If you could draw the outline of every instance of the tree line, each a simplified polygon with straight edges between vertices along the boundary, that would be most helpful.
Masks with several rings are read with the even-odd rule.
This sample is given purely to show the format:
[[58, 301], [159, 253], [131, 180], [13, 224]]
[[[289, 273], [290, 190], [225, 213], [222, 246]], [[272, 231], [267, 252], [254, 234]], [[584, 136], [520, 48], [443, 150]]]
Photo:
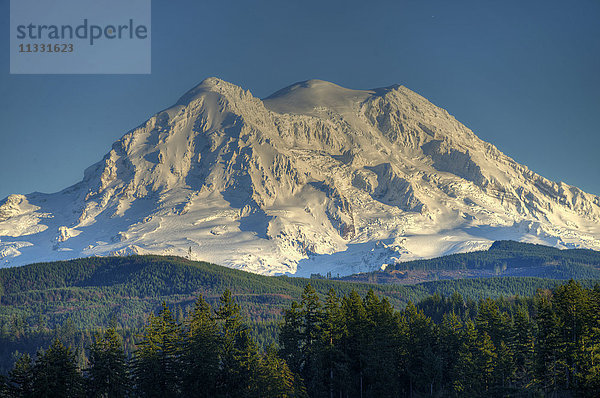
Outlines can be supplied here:
[[215, 310], [200, 296], [182, 323], [178, 323], [168, 306], [164, 303], [156, 316], [151, 314], [131, 358], [126, 355], [121, 337], [114, 328], [107, 329], [104, 333], [96, 335], [89, 349], [87, 365], [82, 368], [77, 366], [77, 352], [70, 347], [66, 347], [56, 338], [46, 350], [39, 350], [34, 361], [28, 354], [20, 355], [9, 374], [1, 381], [0, 396], [13, 397], [236, 397], [299, 397], [306, 396], [301, 380], [291, 372], [288, 366], [273, 347], [261, 352], [242, 316], [239, 306], [227, 289], [220, 298], [218, 306]]
[[[572, 249], [562, 250], [554, 247], [513, 241], [495, 241], [488, 250], [454, 254], [430, 259], [415, 260], [389, 265], [384, 272], [376, 272], [380, 274], [389, 273], [393, 271], [420, 270], [434, 271], [445, 270], [486, 270], [493, 271], [499, 275], [510, 269], [517, 268], [524, 270], [543, 267], [543, 274], [545, 278], [564, 279], [574, 278], [579, 279], [596, 279], [600, 277], [600, 271], [597, 266], [600, 262], [600, 252], [586, 249]], [[530, 276], [536, 276], [535, 272]]]
[[300, 375], [310, 397], [487, 397], [580, 396], [597, 397], [600, 391], [600, 286], [586, 290], [578, 282], [571, 281], [552, 290], [543, 290], [530, 299], [483, 299], [473, 308], [457, 294], [449, 298], [432, 297], [419, 305], [408, 304], [403, 311], [395, 311], [386, 298], [381, 299], [370, 290], [363, 298], [354, 292], [339, 298], [332, 289], [322, 301], [310, 286], [306, 287], [301, 299], [285, 311], [279, 338], [281, 356], [288, 364], [291, 371]]
[[134, 397], [471, 397], [596, 396], [600, 390], [600, 287], [585, 288], [577, 282], [571, 281], [552, 290], [540, 290], [534, 297], [488, 299], [472, 302], [457, 294], [446, 297], [435, 295], [415, 305], [411, 302], [398, 312], [386, 298], [379, 297], [371, 290], [362, 296], [355, 290], [340, 296], [332, 289], [321, 297], [310, 284], [306, 285], [300, 298], [285, 309], [278, 335], [278, 346], [260, 347], [241, 314], [240, 307], [229, 291], [225, 291], [214, 308], [200, 296], [181, 322], [164, 303], [159, 312], [150, 316], [130, 356], [126, 353], [119, 333], [112, 327], [97, 335], [87, 348], [87, 364], [78, 362], [78, 350], [65, 346], [57, 339], [45, 350], [40, 350], [33, 359], [27, 354], [20, 355], [9, 373], [0, 383], [2, 396], [21, 397]]

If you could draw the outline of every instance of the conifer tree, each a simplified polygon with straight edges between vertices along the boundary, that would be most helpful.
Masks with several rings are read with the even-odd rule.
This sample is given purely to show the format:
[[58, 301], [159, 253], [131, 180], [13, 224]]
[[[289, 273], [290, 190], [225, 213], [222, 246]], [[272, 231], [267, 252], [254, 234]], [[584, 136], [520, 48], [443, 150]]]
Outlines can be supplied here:
[[538, 329], [536, 349], [536, 371], [538, 383], [543, 391], [547, 394], [553, 393], [560, 389], [562, 385], [562, 379], [564, 375], [564, 362], [562, 361], [564, 349], [564, 345], [560, 337], [562, 325], [556, 313], [553, 309], [549, 298], [543, 296], [539, 298], [536, 320]]
[[425, 316], [423, 312], [417, 309], [412, 302], [409, 302], [402, 314], [401, 321], [404, 325], [400, 328], [403, 332], [403, 338], [401, 343], [404, 347], [405, 363], [409, 383], [408, 390], [410, 396], [414, 396], [415, 393], [421, 391], [430, 393], [434, 389], [434, 385], [440, 381], [442, 363], [437, 352], [437, 343], [436, 332], [433, 326], [431, 319]]
[[301, 353], [302, 357], [301, 366], [301, 375], [305, 382], [307, 390], [310, 395], [315, 395], [319, 393], [323, 393], [323, 370], [319, 361], [320, 355], [322, 332], [322, 306], [314, 288], [309, 283], [305, 288], [301, 296], [300, 308], [301, 324]]
[[451, 382], [455, 375], [455, 367], [462, 341], [461, 337], [461, 333], [463, 325], [454, 311], [444, 314], [439, 329], [440, 348], [439, 348], [441, 360], [441, 376], [443, 392], [448, 392], [452, 390], [452, 386]]
[[217, 378], [219, 370], [219, 351], [220, 341], [216, 324], [211, 308], [201, 295], [199, 296], [186, 322], [186, 330], [181, 357], [182, 385], [183, 396], [192, 397], [211, 397], [215, 395]]
[[346, 395], [357, 396], [364, 396], [365, 386], [365, 368], [367, 352], [367, 316], [363, 301], [356, 291], [352, 290], [349, 294], [342, 299], [342, 307], [343, 316], [346, 321], [347, 329], [343, 343], [346, 357], [347, 356], [349, 365]]
[[302, 383], [298, 383], [297, 376], [290, 370], [285, 361], [278, 356], [275, 348], [271, 345], [263, 356], [260, 363], [260, 372], [258, 380], [258, 389], [260, 398], [301, 398], [308, 397], [303, 387]]
[[7, 398], [11, 397], [13, 398], [16, 396], [12, 393], [7, 377], [3, 375], [0, 375], [0, 398]]
[[587, 291], [587, 295], [588, 305], [587, 309], [588, 313], [586, 317], [589, 324], [585, 334], [582, 337], [578, 348], [577, 359], [580, 371], [577, 375], [578, 379], [578, 390], [581, 395], [587, 397], [594, 397], [600, 389], [600, 285], [596, 284], [595, 288]]
[[494, 365], [494, 370], [493, 379], [495, 379], [493, 387], [495, 393], [501, 394], [509, 390], [514, 378], [515, 371], [514, 358], [513, 353], [509, 345], [502, 340], [495, 349], [496, 357]]
[[490, 336], [485, 332], [479, 334], [475, 346], [476, 351], [475, 364], [479, 376], [478, 385], [478, 390], [481, 392], [488, 392], [493, 385], [494, 375], [496, 368], [496, 364], [497, 356], [496, 349]]
[[523, 389], [528, 387], [533, 379], [534, 349], [534, 339], [532, 327], [528, 312], [523, 306], [519, 306], [514, 316], [512, 336], [514, 358], [515, 376], [516, 387]]
[[333, 289], [330, 289], [325, 300], [323, 310], [322, 335], [322, 345], [321, 360], [325, 372], [324, 383], [327, 387], [328, 394], [330, 398], [343, 390], [344, 379], [347, 378], [348, 368], [347, 360], [341, 347], [342, 339], [346, 332], [346, 327], [340, 305], [340, 301]]
[[600, 322], [596, 321], [596, 325], [591, 327], [590, 333], [580, 339], [580, 344], [578, 348], [577, 358], [580, 371], [577, 375], [578, 379], [578, 391], [582, 396], [589, 397], [596, 397], [600, 389]]
[[226, 290], [220, 298], [219, 306], [216, 312], [216, 318], [219, 324], [221, 347], [221, 366], [217, 386], [217, 391], [221, 396], [232, 397], [260, 397], [259, 384], [260, 360], [257, 347], [242, 319], [239, 305], [234, 300], [230, 291]]
[[133, 372], [136, 391], [139, 395], [147, 397], [170, 397], [177, 396], [180, 387], [178, 365], [181, 337], [181, 331], [165, 302], [157, 316], [151, 315], [142, 335], [141, 340], [135, 353]]
[[72, 352], [70, 348], [65, 347], [58, 339], [54, 339], [49, 348], [45, 351], [39, 351], [33, 367], [33, 396], [38, 397], [76, 397], [83, 396], [83, 378], [76, 365], [76, 354]]
[[10, 389], [9, 389], [12, 396], [22, 398], [28, 398], [33, 396], [33, 365], [30, 355], [25, 353], [19, 356], [9, 374]]
[[[366, 314], [366, 333], [365, 378], [366, 382], [365, 389], [367, 396], [379, 397], [394, 396], [397, 390], [397, 379], [395, 370], [396, 362], [396, 352], [395, 348], [397, 335], [397, 322], [393, 308], [386, 299], [379, 299], [370, 288], [363, 301]], [[438, 359], [432, 356], [430, 363], [435, 367]]]
[[127, 359], [124, 351], [121, 337], [118, 335], [114, 328], [108, 328], [103, 335], [97, 335], [91, 345], [89, 354], [90, 366], [87, 372], [88, 380], [88, 387], [89, 395], [96, 397], [125, 397], [129, 393], [131, 385], [128, 372], [127, 363]]
[[570, 384], [575, 383], [574, 388], [577, 388], [578, 375], [579, 371], [577, 357], [577, 352], [588, 326], [590, 322], [591, 313], [588, 311], [589, 301], [581, 285], [571, 279], [569, 282], [556, 288], [552, 300], [553, 304], [553, 308], [561, 322], [561, 339], [564, 343], [562, 353], [562, 359], [568, 372], [565, 382], [565, 388], [570, 389]]
[[461, 335], [461, 345], [457, 356], [453, 374], [453, 391], [456, 396], [476, 396], [481, 388], [479, 369], [477, 343], [478, 335], [473, 322], [469, 320], [464, 325]]
[[302, 333], [302, 324], [303, 324], [300, 304], [295, 301], [291, 303], [290, 308], [284, 310], [283, 317], [283, 321], [280, 327], [279, 340], [280, 349], [279, 353], [294, 373], [300, 374], [302, 370], [302, 366], [304, 361], [302, 348], [304, 344]]
[[475, 326], [479, 333], [487, 333], [490, 337], [495, 345], [498, 345], [502, 340], [506, 340], [506, 336], [509, 325], [504, 322], [496, 301], [489, 298], [480, 301], [475, 322]]

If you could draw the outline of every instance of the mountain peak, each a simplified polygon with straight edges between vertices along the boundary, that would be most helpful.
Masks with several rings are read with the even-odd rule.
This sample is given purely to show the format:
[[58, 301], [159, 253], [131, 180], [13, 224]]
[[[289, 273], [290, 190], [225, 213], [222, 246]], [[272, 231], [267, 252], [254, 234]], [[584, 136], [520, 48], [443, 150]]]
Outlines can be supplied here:
[[82, 182], [55, 194], [14, 195], [0, 204], [0, 258], [5, 266], [84, 256], [135, 253], [181, 255], [264, 274], [288, 273], [298, 275], [330, 271], [341, 275], [375, 269], [399, 261], [488, 248], [495, 240], [510, 240], [566, 247], [600, 248], [600, 198], [565, 184], [557, 184], [538, 175], [486, 143], [442, 109], [400, 85], [368, 90], [352, 90], [319, 79], [295, 83], [261, 100], [235, 85], [214, 77], [206, 79], [182, 96], [176, 105], [156, 115], [121, 138], [101, 161], [87, 169]]
[[315, 110], [326, 109], [341, 111], [348, 110], [347, 108], [352, 105], [366, 100], [374, 92], [367, 90], [354, 90], [345, 88], [333, 83], [321, 80], [314, 79], [295, 83], [272, 94], [263, 100], [267, 108], [278, 113], [307, 114], [313, 114]]
[[207, 93], [230, 94], [237, 94], [245, 91], [240, 87], [216, 77], [208, 77], [186, 93], [177, 101], [176, 105], [186, 105], [196, 99]]

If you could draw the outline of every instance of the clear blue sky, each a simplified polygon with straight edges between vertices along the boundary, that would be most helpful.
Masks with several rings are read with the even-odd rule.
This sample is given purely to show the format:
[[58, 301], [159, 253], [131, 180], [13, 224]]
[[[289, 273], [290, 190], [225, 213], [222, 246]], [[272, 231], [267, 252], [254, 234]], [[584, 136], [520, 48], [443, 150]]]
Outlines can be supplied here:
[[291, 83], [312, 78], [324, 79], [351, 88], [369, 88], [402, 84], [441, 106], [485, 140], [533, 170], [553, 180], [560, 180], [600, 195], [600, 123], [600, 0], [556, 1], [432, 1], [424, 0], [377, 2], [327, 1], [239, 1], [154, 0], [152, 6], [152, 75], [9, 75], [9, 0], [0, 0], [0, 24], [4, 36], [0, 43], [0, 199], [11, 193], [55, 192], [82, 179], [84, 169], [102, 158], [114, 141], [158, 111], [171, 105], [185, 92], [207, 76], [216, 76], [249, 89], [255, 96], [263, 97]]

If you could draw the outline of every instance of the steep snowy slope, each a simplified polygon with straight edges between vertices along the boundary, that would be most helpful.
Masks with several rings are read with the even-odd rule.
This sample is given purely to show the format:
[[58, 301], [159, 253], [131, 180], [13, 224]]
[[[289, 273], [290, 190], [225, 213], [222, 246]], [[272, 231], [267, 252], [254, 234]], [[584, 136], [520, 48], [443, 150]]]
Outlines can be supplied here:
[[346, 274], [375, 269], [398, 261], [487, 248], [494, 240], [509, 239], [567, 247], [600, 248], [600, 198], [563, 183], [552, 182], [527, 169], [476, 136], [446, 112], [403, 86], [353, 91], [318, 79], [294, 84], [261, 101], [237, 86], [211, 77], [184, 95], [173, 107], [160, 112], [116, 142], [102, 161], [85, 170], [83, 181], [56, 194], [11, 195], [0, 203], [0, 260], [4, 266], [84, 256], [139, 253], [176, 254], [265, 274], [288, 273], [305, 276], [313, 272]]

